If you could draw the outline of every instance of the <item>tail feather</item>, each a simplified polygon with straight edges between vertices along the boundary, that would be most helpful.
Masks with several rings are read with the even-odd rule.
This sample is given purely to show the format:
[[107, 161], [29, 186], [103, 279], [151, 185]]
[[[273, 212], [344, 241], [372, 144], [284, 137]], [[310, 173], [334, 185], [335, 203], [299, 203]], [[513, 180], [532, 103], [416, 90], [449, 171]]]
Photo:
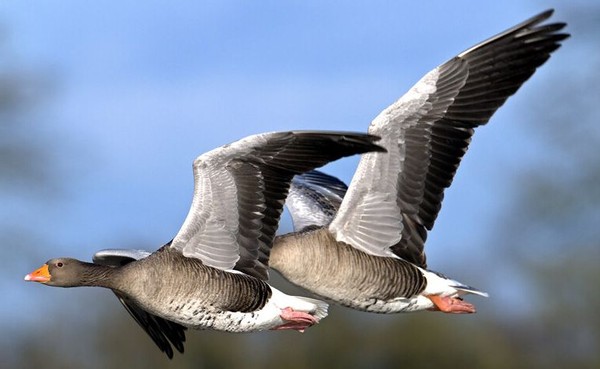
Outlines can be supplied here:
[[313, 315], [319, 320], [325, 318], [328, 314], [328, 309], [329, 305], [326, 302], [319, 300], [302, 296], [293, 296], [307, 303], [314, 305], [312, 309], [308, 312]]
[[285, 308], [292, 308], [293, 310], [307, 313], [315, 317], [318, 321], [324, 318], [328, 315], [328, 305], [326, 302], [319, 300], [302, 296], [292, 296], [284, 293], [273, 287], [271, 287], [273, 294], [272, 298], [276, 305], [282, 309]]
[[457, 284], [452, 286], [455, 288], [461, 292], [463, 292], [460, 294], [473, 294], [478, 295], [484, 297], [490, 297], [488, 293], [475, 288], [467, 285], [465, 285], [455, 281]]
[[478, 295], [484, 297], [489, 297], [488, 293], [485, 292], [473, 287], [464, 284], [453, 279], [449, 278], [443, 274], [435, 271], [429, 270], [422, 270], [425, 275], [427, 279], [428, 287], [430, 293], [435, 294], [443, 293], [443, 291], [447, 291], [448, 287], [458, 291], [460, 295], [469, 294], [473, 294]]

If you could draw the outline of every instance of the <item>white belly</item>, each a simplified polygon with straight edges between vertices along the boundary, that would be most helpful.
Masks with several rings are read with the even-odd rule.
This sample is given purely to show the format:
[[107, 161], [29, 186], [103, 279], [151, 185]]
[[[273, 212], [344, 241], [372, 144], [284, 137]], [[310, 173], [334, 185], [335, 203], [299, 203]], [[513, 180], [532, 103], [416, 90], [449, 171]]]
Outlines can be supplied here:
[[232, 332], [249, 332], [273, 329], [286, 323], [281, 317], [282, 310], [287, 308], [308, 313], [315, 316], [319, 320], [327, 315], [327, 304], [316, 300], [287, 295], [271, 287], [273, 294], [262, 309], [251, 312], [236, 312], [219, 310], [209, 306], [203, 306], [198, 302], [190, 302], [183, 306], [172, 306], [167, 311], [157, 312], [156, 314], [190, 328], [197, 329], [208, 329]]

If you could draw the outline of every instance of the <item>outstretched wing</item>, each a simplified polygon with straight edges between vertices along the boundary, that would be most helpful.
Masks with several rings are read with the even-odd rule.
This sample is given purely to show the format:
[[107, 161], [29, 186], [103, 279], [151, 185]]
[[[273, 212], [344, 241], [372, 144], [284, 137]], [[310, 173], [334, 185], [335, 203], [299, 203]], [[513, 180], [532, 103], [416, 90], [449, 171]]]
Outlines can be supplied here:
[[367, 131], [383, 138], [379, 143], [389, 151], [387, 155], [372, 153], [363, 156], [339, 211], [329, 228], [338, 241], [342, 241], [370, 254], [382, 256], [397, 256], [421, 266], [427, 266], [423, 249], [428, 230], [431, 230], [440, 209], [445, 189], [450, 185], [460, 162], [468, 147], [475, 127], [485, 124], [493, 114], [550, 56], [569, 35], [561, 32], [565, 23], [540, 24], [550, 17], [553, 11], [548, 10], [467, 50], [426, 74], [410, 91], [375, 118]]
[[[180, 353], [184, 352], [185, 333], [186, 327], [149, 313], [140, 307], [121, 293], [113, 291], [121, 303], [138, 324], [142, 327], [159, 348], [163, 352], [170, 358], [174, 357], [172, 346], [176, 348]], [[117, 267], [122, 266], [130, 262], [147, 257], [151, 253], [144, 250], [126, 249], [105, 249], [97, 252], [93, 257], [93, 262], [97, 264]]]
[[225, 270], [235, 269], [262, 279], [268, 279], [267, 263], [273, 238], [277, 229], [284, 202], [293, 176], [315, 168], [342, 157], [372, 151], [383, 151], [374, 143], [379, 137], [365, 134], [316, 131], [292, 131], [254, 135], [199, 156], [194, 163], [195, 188], [191, 209], [181, 229], [170, 246], [181, 251], [185, 257], [199, 258], [206, 265]]
[[339, 208], [347, 190], [347, 186], [337, 178], [316, 170], [294, 176], [292, 180], [288, 196], [285, 203], [291, 215], [295, 231], [300, 231], [312, 226], [322, 227], [327, 225], [331, 222]]

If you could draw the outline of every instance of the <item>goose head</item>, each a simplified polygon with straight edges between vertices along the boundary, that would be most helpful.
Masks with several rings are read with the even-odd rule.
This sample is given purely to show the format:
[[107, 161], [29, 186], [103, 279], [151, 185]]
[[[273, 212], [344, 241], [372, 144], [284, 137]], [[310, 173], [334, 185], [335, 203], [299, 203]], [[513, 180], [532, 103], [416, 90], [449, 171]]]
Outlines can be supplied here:
[[103, 284], [102, 282], [107, 280], [109, 276], [108, 271], [114, 268], [103, 268], [100, 266], [85, 262], [72, 258], [61, 257], [49, 260], [39, 268], [25, 276], [25, 281], [29, 281], [41, 283], [49, 286], [64, 287], [90, 286]]

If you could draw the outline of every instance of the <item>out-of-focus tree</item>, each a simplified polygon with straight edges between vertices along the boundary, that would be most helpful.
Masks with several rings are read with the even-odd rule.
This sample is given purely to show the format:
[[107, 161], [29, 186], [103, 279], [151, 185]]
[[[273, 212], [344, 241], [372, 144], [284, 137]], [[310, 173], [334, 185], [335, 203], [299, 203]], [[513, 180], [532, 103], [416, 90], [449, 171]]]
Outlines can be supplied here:
[[598, 314], [600, 307], [600, 267], [600, 103], [600, 51], [596, 38], [600, 30], [600, 5], [571, 9], [570, 18], [578, 21], [568, 26], [573, 35], [566, 46], [570, 55], [569, 63], [563, 63], [563, 68], [546, 82], [545, 96], [531, 107], [530, 116], [532, 131], [528, 134], [546, 148], [543, 157], [525, 171], [519, 174], [517, 183], [518, 191], [510, 210], [503, 221], [502, 241], [505, 252], [512, 255], [513, 269], [525, 282], [526, 296], [531, 306], [531, 314], [513, 325], [512, 334], [541, 366], [600, 368], [600, 318]]
[[[32, 247], [41, 236], [38, 232], [32, 214], [50, 199], [56, 192], [57, 184], [53, 179], [53, 167], [48, 158], [47, 144], [38, 133], [39, 124], [42, 120], [38, 114], [41, 106], [51, 87], [48, 78], [32, 68], [25, 67], [17, 62], [18, 57], [12, 53], [12, 49], [8, 45], [7, 32], [0, 26], [0, 257], [2, 264], [0, 275], [1, 307], [10, 308], [14, 302], [10, 299], [15, 295], [6, 291], [14, 290], [15, 274], [22, 275], [23, 261], [26, 255], [35, 253], [36, 249]], [[9, 324], [15, 325], [3, 316], [0, 320], [0, 329], [3, 333], [0, 337], [0, 367], [5, 368], [12, 367], [21, 356], [27, 357], [28, 344], [18, 345], [20, 337], [13, 337], [13, 332], [7, 328]], [[49, 347], [48, 343], [43, 343], [41, 347]]]
[[[43, 140], [42, 135], [38, 134], [42, 120], [39, 109], [42, 105], [51, 87], [50, 79], [34, 70], [24, 67], [16, 62], [17, 57], [11, 53], [11, 48], [6, 46], [7, 40], [6, 32], [0, 26], [0, 198], [3, 204], [0, 208], [0, 244], [13, 247], [2, 247], [2, 256], [4, 260], [17, 259], [17, 254], [35, 251], [28, 247], [36, 237], [36, 229], [23, 219], [33, 219], [27, 217], [27, 211], [34, 209], [34, 204], [41, 205], [56, 194], [57, 182], [53, 181], [55, 168], [49, 159], [48, 142]], [[16, 263], [7, 263], [7, 268]]]
[[[35, 110], [41, 103], [49, 87], [48, 80], [35, 72], [13, 64], [14, 56], [10, 54], [10, 50], [3, 45], [6, 38], [5, 32], [0, 28], [0, 189], [5, 197], [10, 192], [25, 193], [29, 195], [38, 193], [41, 186], [50, 184], [52, 176], [51, 171], [43, 161], [44, 151], [40, 148], [37, 134], [32, 129], [36, 128], [36, 117]], [[31, 183], [35, 183], [40, 186], [31, 186]]]

